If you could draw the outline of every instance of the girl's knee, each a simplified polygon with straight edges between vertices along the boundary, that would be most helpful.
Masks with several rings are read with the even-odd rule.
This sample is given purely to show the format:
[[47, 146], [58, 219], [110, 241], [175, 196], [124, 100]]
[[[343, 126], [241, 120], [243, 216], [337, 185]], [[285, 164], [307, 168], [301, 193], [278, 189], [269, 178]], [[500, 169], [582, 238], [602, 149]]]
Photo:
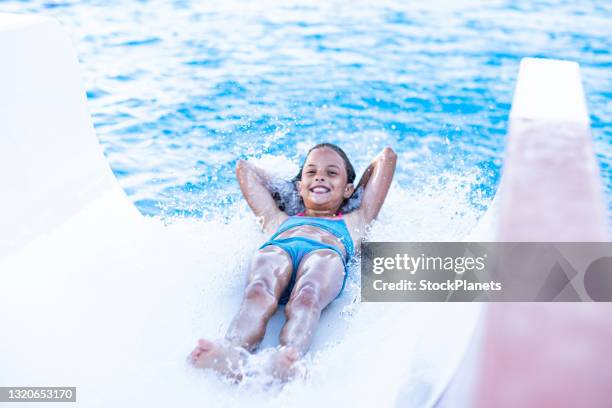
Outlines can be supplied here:
[[245, 298], [251, 300], [259, 301], [266, 304], [271, 304], [276, 302], [276, 300], [272, 289], [264, 280], [260, 279], [255, 279], [248, 284], [245, 289]]
[[291, 301], [291, 308], [296, 308], [316, 310], [320, 310], [320, 302], [321, 298], [319, 289], [315, 285], [311, 283], [307, 282], [299, 287], [297, 292]]

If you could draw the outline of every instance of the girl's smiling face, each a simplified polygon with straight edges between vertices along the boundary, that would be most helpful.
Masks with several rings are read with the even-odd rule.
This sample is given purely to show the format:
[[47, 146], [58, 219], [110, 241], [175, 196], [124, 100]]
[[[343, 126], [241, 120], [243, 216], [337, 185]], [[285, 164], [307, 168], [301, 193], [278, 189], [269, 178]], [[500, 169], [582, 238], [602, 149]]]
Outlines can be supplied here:
[[321, 147], [311, 151], [307, 158], [302, 171], [301, 178], [298, 185], [298, 191], [304, 202], [306, 208], [318, 211], [331, 211], [336, 212], [341, 206], [344, 200], [349, 198], [352, 195], [354, 188], [352, 183], [347, 183], [347, 172], [345, 163], [341, 156], [332, 149], [325, 147]]

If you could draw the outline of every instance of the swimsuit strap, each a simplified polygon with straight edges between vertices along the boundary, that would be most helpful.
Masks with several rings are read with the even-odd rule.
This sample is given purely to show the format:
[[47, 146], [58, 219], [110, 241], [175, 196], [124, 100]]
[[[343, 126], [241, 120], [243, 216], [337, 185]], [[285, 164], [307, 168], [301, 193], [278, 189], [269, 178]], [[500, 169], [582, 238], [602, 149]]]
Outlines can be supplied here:
[[[344, 214], [340, 211], [336, 216], [336, 218], [337, 218], [341, 219], [343, 215]], [[304, 217], [305, 215], [304, 211], [299, 213], [295, 215], [298, 216]]]

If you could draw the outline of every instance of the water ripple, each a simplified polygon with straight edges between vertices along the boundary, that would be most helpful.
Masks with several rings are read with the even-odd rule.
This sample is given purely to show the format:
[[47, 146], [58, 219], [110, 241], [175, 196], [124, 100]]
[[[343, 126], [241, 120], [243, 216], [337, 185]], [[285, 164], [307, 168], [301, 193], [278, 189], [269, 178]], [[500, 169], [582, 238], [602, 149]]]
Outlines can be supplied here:
[[612, 210], [612, 124], [609, 119], [612, 34], [609, 26], [612, 10], [606, 2], [576, 2], [568, 0], [528, 2], [471, 0], [466, 2], [355, 1], [350, 8], [338, 0], [303, 3], [299, 1], [244, 3], [240, 1], [212, 2], [179, 1], [158, 3], [90, 0], [77, 3], [9, 0], [0, 4], [1, 11], [33, 12], [55, 16], [68, 28], [83, 66], [88, 98], [96, 129], [115, 174], [141, 211], [147, 214], [205, 216], [240, 198], [232, 170], [238, 156], [283, 155], [298, 162], [308, 146], [326, 139], [344, 146], [359, 170], [363, 170], [373, 154], [389, 143], [399, 152], [401, 161], [397, 181], [404, 186], [416, 185], [443, 171], [465, 172], [475, 168], [482, 172], [481, 184], [472, 186], [475, 196], [492, 196], [498, 183], [508, 114], [519, 61], [524, 56], [569, 59], [580, 62], [592, 121], [592, 129], [609, 205]]

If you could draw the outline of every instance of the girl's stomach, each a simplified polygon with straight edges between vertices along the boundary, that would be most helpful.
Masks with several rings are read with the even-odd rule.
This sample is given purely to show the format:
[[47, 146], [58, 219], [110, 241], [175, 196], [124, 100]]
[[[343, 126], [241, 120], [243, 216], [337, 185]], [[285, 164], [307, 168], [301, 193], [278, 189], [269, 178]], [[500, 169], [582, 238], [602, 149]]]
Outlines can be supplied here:
[[334, 235], [326, 231], [315, 226], [304, 225], [302, 226], [297, 226], [286, 231], [278, 235], [276, 239], [290, 238], [295, 237], [302, 237], [311, 239], [330, 245], [337, 247], [342, 252], [344, 257], [346, 258], [346, 250], [340, 239]]

